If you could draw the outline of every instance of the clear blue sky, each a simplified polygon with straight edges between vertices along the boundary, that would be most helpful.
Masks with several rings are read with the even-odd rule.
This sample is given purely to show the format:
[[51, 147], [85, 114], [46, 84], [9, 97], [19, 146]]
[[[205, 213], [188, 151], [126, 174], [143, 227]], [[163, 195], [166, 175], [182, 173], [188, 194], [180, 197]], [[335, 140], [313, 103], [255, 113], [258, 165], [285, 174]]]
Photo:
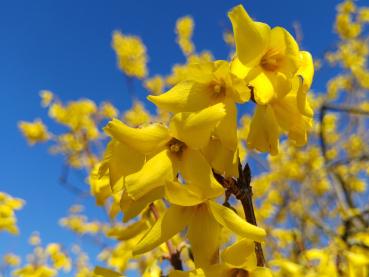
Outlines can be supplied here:
[[[74, 238], [72, 234], [58, 226], [58, 219], [66, 214], [70, 206], [79, 200], [59, 186], [58, 181], [62, 165], [62, 158], [48, 155], [46, 145], [29, 147], [17, 129], [17, 121], [22, 120], [32, 120], [37, 117], [47, 119], [46, 111], [40, 108], [38, 92], [43, 89], [48, 89], [56, 93], [65, 101], [87, 97], [99, 102], [103, 100], [111, 100], [120, 108], [127, 108], [130, 104], [124, 77], [117, 68], [115, 56], [110, 45], [112, 32], [117, 29], [127, 33], [140, 35], [148, 48], [150, 74], [168, 73], [173, 63], [185, 61], [175, 42], [174, 25], [177, 18], [188, 14], [192, 15], [196, 23], [194, 40], [198, 50], [208, 49], [212, 51], [216, 59], [226, 59], [228, 50], [222, 39], [222, 30], [231, 26], [226, 15], [228, 9], [242, 2], [251, 16], [272, 26], [281, 25], [293, 32], [292, 23], [299, 20], [304, 33], [303, 48], [309, 50], [316, 57], [321, 57], [326, 50], [333, 46], [336, 39], [332, 28], [337, 0], [308, 1], [284, 0], [279, 1], [265, 0], [236, 1], [232, 0], [189, 0], [185, 1], [119, 0], [104, 1], [100, 0], [36, 0], [0, 1], [0, 120], [1, 124], [0, 141], [0, 190], [25, 199], [27, 203], [23, 210], [17, 213], [21, 235], [16, 237], [0, 233], [0, 254], [9, 250], [19, 253], [25, 253], [30, 250], [26, 242], [29, 235], [35, 230], [39, 230], [45, 243], [56, 241], [70, 245]], [[314, 90], [323, 90], [327, 76], [323, 70], [317, 77], [313, 86]], [[102, 213], [93, 207], [93, 201], [88, 201], [87, 205], [89, 218], [101, 218]], [[95, 247], [85, 244], [89, 252], [96, 253]], [[359, 5], [368, 4], [368, 1], [359, 1]]]

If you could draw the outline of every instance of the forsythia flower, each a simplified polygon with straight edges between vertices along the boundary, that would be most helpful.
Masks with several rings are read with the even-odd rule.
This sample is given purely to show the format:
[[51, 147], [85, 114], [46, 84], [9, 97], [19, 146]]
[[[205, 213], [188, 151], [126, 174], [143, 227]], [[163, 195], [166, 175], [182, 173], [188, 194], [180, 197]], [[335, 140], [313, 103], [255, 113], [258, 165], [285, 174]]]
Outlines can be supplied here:
[[278, 154], [279, 135], [282, 129], [287, 132], [289, 137], [299, 145], [305, 144], [307, 140], [307, 131], [311, 126], [311, 118], [313, 113], [307, 101], [307, 93], [311, 85], [314, 71], [311, 55], [307, 52], [300, 52], [297, 43], [285, 29], [278, 27], [271, 29], [268, 25], [252, 20], [242, 6], [238, 6], [229, 13], [235, 35], [236, 49], [236, 58], [232, 64], [232, 70], [239, 78], [243, 78], [248, 84], [252, 91], [252, 98], [257, 105], [251, 124], [248, 140], [248, 147], [273, 154]]
[[116, 30], [113, 34], [112, 46], [116, 53], [118, 60], [118, 65], [121, 70], [128, 76], [133, 77], [140, 79], [144, 78], [147, 74], [147, 69], [146, 65], [147, 63], [147, 59], [146, 48], [139, 37], [125, 35], [117, 31]]
[[39, 142], [43, 142], [49, 140], [50, 136], [46, 127], [41, 120], [38, 119], [33, 122], [27, 122], [23, 121], [19, 122], [18, 126], [21, 131], [26, 138], [29, 144], [34, 144]]
[[187, 56], [193, 53], [194, 51], [194, 46], [191, 40], [192, 35], [193, 31], [194, 25], [193, 19], [189, 16], [184, 16], [186, 17], [179, 18], [176, 23], [177, 42], [181, 48], [182, 52]]
[[14, 198], [7, 194], [2, 192], [0, 192], [0, 231], [4, 230], [12, 234], [18, 234], [18, 229], [16, 225], [17, 220], [15, 216], [15, 210], [18, 210], [22, 208], [24, 204], [23, 200], [18, 198]]
[[54, 98], [54, 96], [52, 92], [47, 90], [44, 90], [40, 92], [41, 102], [42, 100], [41, 105], [44, 107], [48, 107], [53, 100]]

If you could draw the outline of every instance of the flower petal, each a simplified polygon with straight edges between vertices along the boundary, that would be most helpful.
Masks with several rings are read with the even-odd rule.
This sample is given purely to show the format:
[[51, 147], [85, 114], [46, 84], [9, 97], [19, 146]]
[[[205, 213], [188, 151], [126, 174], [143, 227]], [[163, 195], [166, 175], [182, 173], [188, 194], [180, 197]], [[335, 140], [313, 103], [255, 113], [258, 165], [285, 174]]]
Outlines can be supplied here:
[[221, 227], [209, 211], [206, 205], [201, 205], [196, 208], [196, 213], [193, 217], [189, 226], [187, 236], [190, 242], [192, 251], [194, 256], [194, 260], [196, 267], [203, 267], [203, 268], [212, 264], [216, 264], [219, 260], [219, 256], [220, 236]]
[[144, 154], [148, 154], [158, 149], [166, 144], [170, 139], [167, 128], [160, 124], [152, 124], [146, 127], [140, 128], [133, 128], [126, 125], [118, 119], [114, 119], [108, 123], [104, 130], [106, 132], [120, 142]]
[[166, 181], [173, 180], [176, 174], [174, 165], [169, 151], [165, 149], [154, 156], [149, 160], [145, 163], [141, 170], [133, 174], [129, 175], [125, 178], [125, 186], [130, 197], [135, 200], [140, 198], [153, 189], [157, 187], [165, 185]]
[[142, 254], [149, 251], [163, 243], [185, 228], [188, 224], [192, 218], [193, 212], [192, 208], [185, 207], [181, 207], [173, 205], [169, 208], [166, 211], [158, 220], [153, 226], [144, 236], [140, 242], [138, 243], [133, 252], [133, 255], [137, 255]]
[[290, 33], [282, 27], [276, 27], [271, 30], [270, 36], [271, 36], [269, 48], [277, 51], [283, 55], [283, 58], [279, 67], [278, 66], [278, 71], [284, 73], [288, 78], [292, 78], [297, 71], [301, 64], [299, 48], [297, 43]]
[[224, 175], [227, 177], [238, 177], [238, 151], [232, 151], [227, 148], [221, 143], [219, 139], [215, 138], [212, 138], [207, 146], [203, 150], [204, 155], [211, 166], [218, 174]]
[[250, 129], [247, 141], [248, 148], [252, 149], [256, 149], [262, 152], [269, 152], [273, 155], [276, 155], [278, 153], [279, 143], [279, 136], [280, 132], [278, 124], [272, 108], [268, 105], [264, 106], [260, 105], [257, 105], [250, 125]]
[[240, 236], [246, 238], [256, 241], [261, 242], [265, 240], [266, 233], [264, 229], [253, 225], [247, 222], [236, 214], [234, 211], [217, 203], [213, 201], [208, 201], [208, 205], [215, 219], [223, 226]]
[[[233, 267], [239, 268], [243, 268], [247, 265], [248, 269], [257, 267], [256, 266], [256, 257], [251, 257], [255, 252], [255, 245], [254, 241], [247, 239], [241, 239], [232, 245], [223, 250], [222, 255], [222, 261]], [[254, 266], [252, 267], [253, 262], [255, 262]]]
[[122, 178], [137, 171], [142, 167], [144, 162], [145, 156], [139, 152], [125, 144], [121, 143], [114, 139], [112, 139], [107, 146], [101, 166], [99, 170], [99, 174], [101, 177], [105, 170], [109, 170], [110, 182], [111, 189], [115, 193], [121, 191], [123, 187], [123, 182]]
[[152, 102], [161, 109], [167, 111], [175, 113], [180, 112], [194, 112], [206, 107], [212, 102], [212, 93], [209, 89], [208, 85], [199, 83], [192, 81], [182, 81], [176, 85], [167, 92], [158, 96], [147, 96], [148, 100]]
[[225, 147], [232, 151], [236, 151], [238, 141], [237, 136], [237, 110], [236, 105], [231, 98], [226, 98], [224, 102], [226, 111], [226, 116], [222, 118], [219, 124], [216, 128], [215, 130], [215, 134], [220, 140]]
[[188, 113], [179, 113], [173, 116], [171, 120], [169, 128], [171, 136], [172, 136], [183, 142], [190, 147], [194, 149], [199, 149], [205, 147], [209, 141], [211, 134], [215, 127], [221, 119], [225, 117], [226, 113], [223, 102], [218, 104], [205, 108], [198, 112]]
[[168, 181], [165, 187], [165, 195], [167, 200], [172, 204], [178, 205], [181, 206], [195, 206], [207, 200], [203, 197], [202, 193], [199, 193], [199, 189], [194, 185], [187, 185], [181, 184], [178, 182]]
[[202, 199], [209, 199], [217, 197], [225, 192], [223, 188], [214, 177], [212, 170], [210, 166], [203, 155], [198, 151], [187, 148], [182, 154], [182, 156], [177, 161], [178, 169], [182, 176], [188, 184], [195, 185], [198, 189], [198, 194], [200, 194]]
[[292, 95], [288, 95], [280, 100], [274, 102], [272, 106], [276, 119], [281, 127], [288, 132], [288, 137], [296, 142], [297, 146], [301, 146], [307, 143], [307, 133], [308, 129], [312, 127], [312, 119], [304, 116], [301, 114], [296, 104], [296, 96]]
[[273, 276], [271, 270], [265, 267], [257, 267], [256, 269], [249, 273], [249, 276], [252, 277], [271, 277]]
[[259, 104], [266, 104], [270, 102], [273, 98], [275, 95], [275, 90], [272, 82], [270, 79], [268, 74], [261, 69], [261, 67], [256, 67], [250, 71], [245, 80], [247, 81], [250, 87], [252, 87], [253, 95], [255, 101]]
[[244, 65], [255, 65], [259, 60], [264, 53], [269, 41], [270, 29], [268, 25], [258, 22], [254, 22], [247, 13], [242, 5], [238, 5], [229, 12], [228, 15], [231, 21], [233, 27], [233, 31], [235, 38], [237, 56]]
[[134, 200], [130, 197], [129, 197], [127, 192], [125, 191], [122, 196], [120, 202], [120, 207], [123, 213], [123, 222], [126, 222], [140, 214], [142, 210], [144, 210], [147, 206], [148, 205], [156, 200], [157, 200], [164, 197], [164, 187], [161, 186], [154, 189], [150, 191], [140, 198], [136, 200]]

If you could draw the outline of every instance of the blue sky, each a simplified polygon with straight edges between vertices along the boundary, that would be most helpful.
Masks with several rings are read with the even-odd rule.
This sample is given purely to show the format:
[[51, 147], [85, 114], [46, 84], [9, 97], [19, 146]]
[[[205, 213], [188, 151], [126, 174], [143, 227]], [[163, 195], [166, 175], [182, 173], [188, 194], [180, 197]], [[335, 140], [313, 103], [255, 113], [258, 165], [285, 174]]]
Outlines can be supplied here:
[[[147, 46], [150, 58], [149, 67], [151, 75], [169, 73], [172, 63], [185, 61], [175, 42], [174, 25], [177, 18], [186, 15], [192, 15], [196, 23], [194, 40], [198, 50], [210, 49], [218, 60], [227, 58], [228, 50], [222, 39], [222, 31], [230, 26], [226, 14], [229, 9], [240, 3], [244, 4], [251, 16], [272, 26], [281, 25], [293, 32], [292, 23], [299, 20], [304, 34], [302, 48], [311, 51], [314, 57], [322, 57], [325, 51], [331, 48], [336, 40], [332, 27], [337, 1], [330, 0], [318, 1], [307, 1], [285, 0], [281, 1], [261, 0], [236, 1], [232, 0], [189, 0], [185, 1], [117, 0], [104, 1], [94, 0], [40, 0], [34, 1], [24, 0], [0, 1], [0, 121], [2, 129], [0, 137], [0, 163], [1, 167], [0, 190], [25, 199], [27, 203], [23, 210], [18, 213], [19, 225], [22, 235], [15, 237], [0, 233], [0, 254], [6, 251], [12, 251], [23, 254], [30, 250], [26, 242], [32, 231], [39, 230], [45, 243], [56, 241], [70, 245], [74, 238], [72, 234], [58, 226], [58, 219], [66, 214], [70, 205], [81, 202], [74, 196], [59, 186], [58, 181], [62, 166], [62, 157], [49, 156], [46, 145], [29, 147], [17, 129], [17, 121], [22, 120], [32, 120], [39, 117], [50, 123], [47, 119], [47, 112], [40, 107], [38, 92], [43, 89], [48, 89], [56, 93], [64, 101], [87, 97], [97, 101], [110, 100], [121, 109], [129, 107], [130, 101], [125, 84], [125, 78], [117, 68], [115, 56], [110, 44], [112, 32], [117, 29], [127, 33], [139, 35]], [[324, 90], [328, 75], [324, 70], [317, 74], [313, 88], [318, 91]], [[95, 208], [92, 201], [86, 201], [89, 218], [101, 218], [102, 212]], [[85, 242], [85, 248], [92, 253], [96, 253], [97, 249]], [[359, 1], [360, 5], [369, 4], [368, 1]], [[140, 89], [138, 93], [143, 97], [145, 93]]]

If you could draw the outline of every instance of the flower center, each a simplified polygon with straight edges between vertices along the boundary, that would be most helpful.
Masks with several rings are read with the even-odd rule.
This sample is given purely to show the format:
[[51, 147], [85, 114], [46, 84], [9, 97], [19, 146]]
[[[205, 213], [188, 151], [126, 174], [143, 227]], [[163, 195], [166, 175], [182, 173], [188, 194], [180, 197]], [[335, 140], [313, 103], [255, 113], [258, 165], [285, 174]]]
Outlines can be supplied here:
[[211, 81], [210, 88], [213, 93], [213, 96], [217, 97], [221, 97], [225, 95], [226, 89], [226, 88], [223, 82], [219, 81], [213, 81], [212, 83]]
[[261, 60], [260, 64], [263, 69], [267, 71], [276, 71], [279, 67], [281, 64], [283, 60], [283, 56], [277, 49], [271, 48], [265, 53]]
[[171, 153], [179, 155], [181, 155], [181, 154], [186, 147], [187, 147], [185, 143], [176, 139], [177, 138], [173, 138], [169, 141], [168, 146], [168, 147]]

